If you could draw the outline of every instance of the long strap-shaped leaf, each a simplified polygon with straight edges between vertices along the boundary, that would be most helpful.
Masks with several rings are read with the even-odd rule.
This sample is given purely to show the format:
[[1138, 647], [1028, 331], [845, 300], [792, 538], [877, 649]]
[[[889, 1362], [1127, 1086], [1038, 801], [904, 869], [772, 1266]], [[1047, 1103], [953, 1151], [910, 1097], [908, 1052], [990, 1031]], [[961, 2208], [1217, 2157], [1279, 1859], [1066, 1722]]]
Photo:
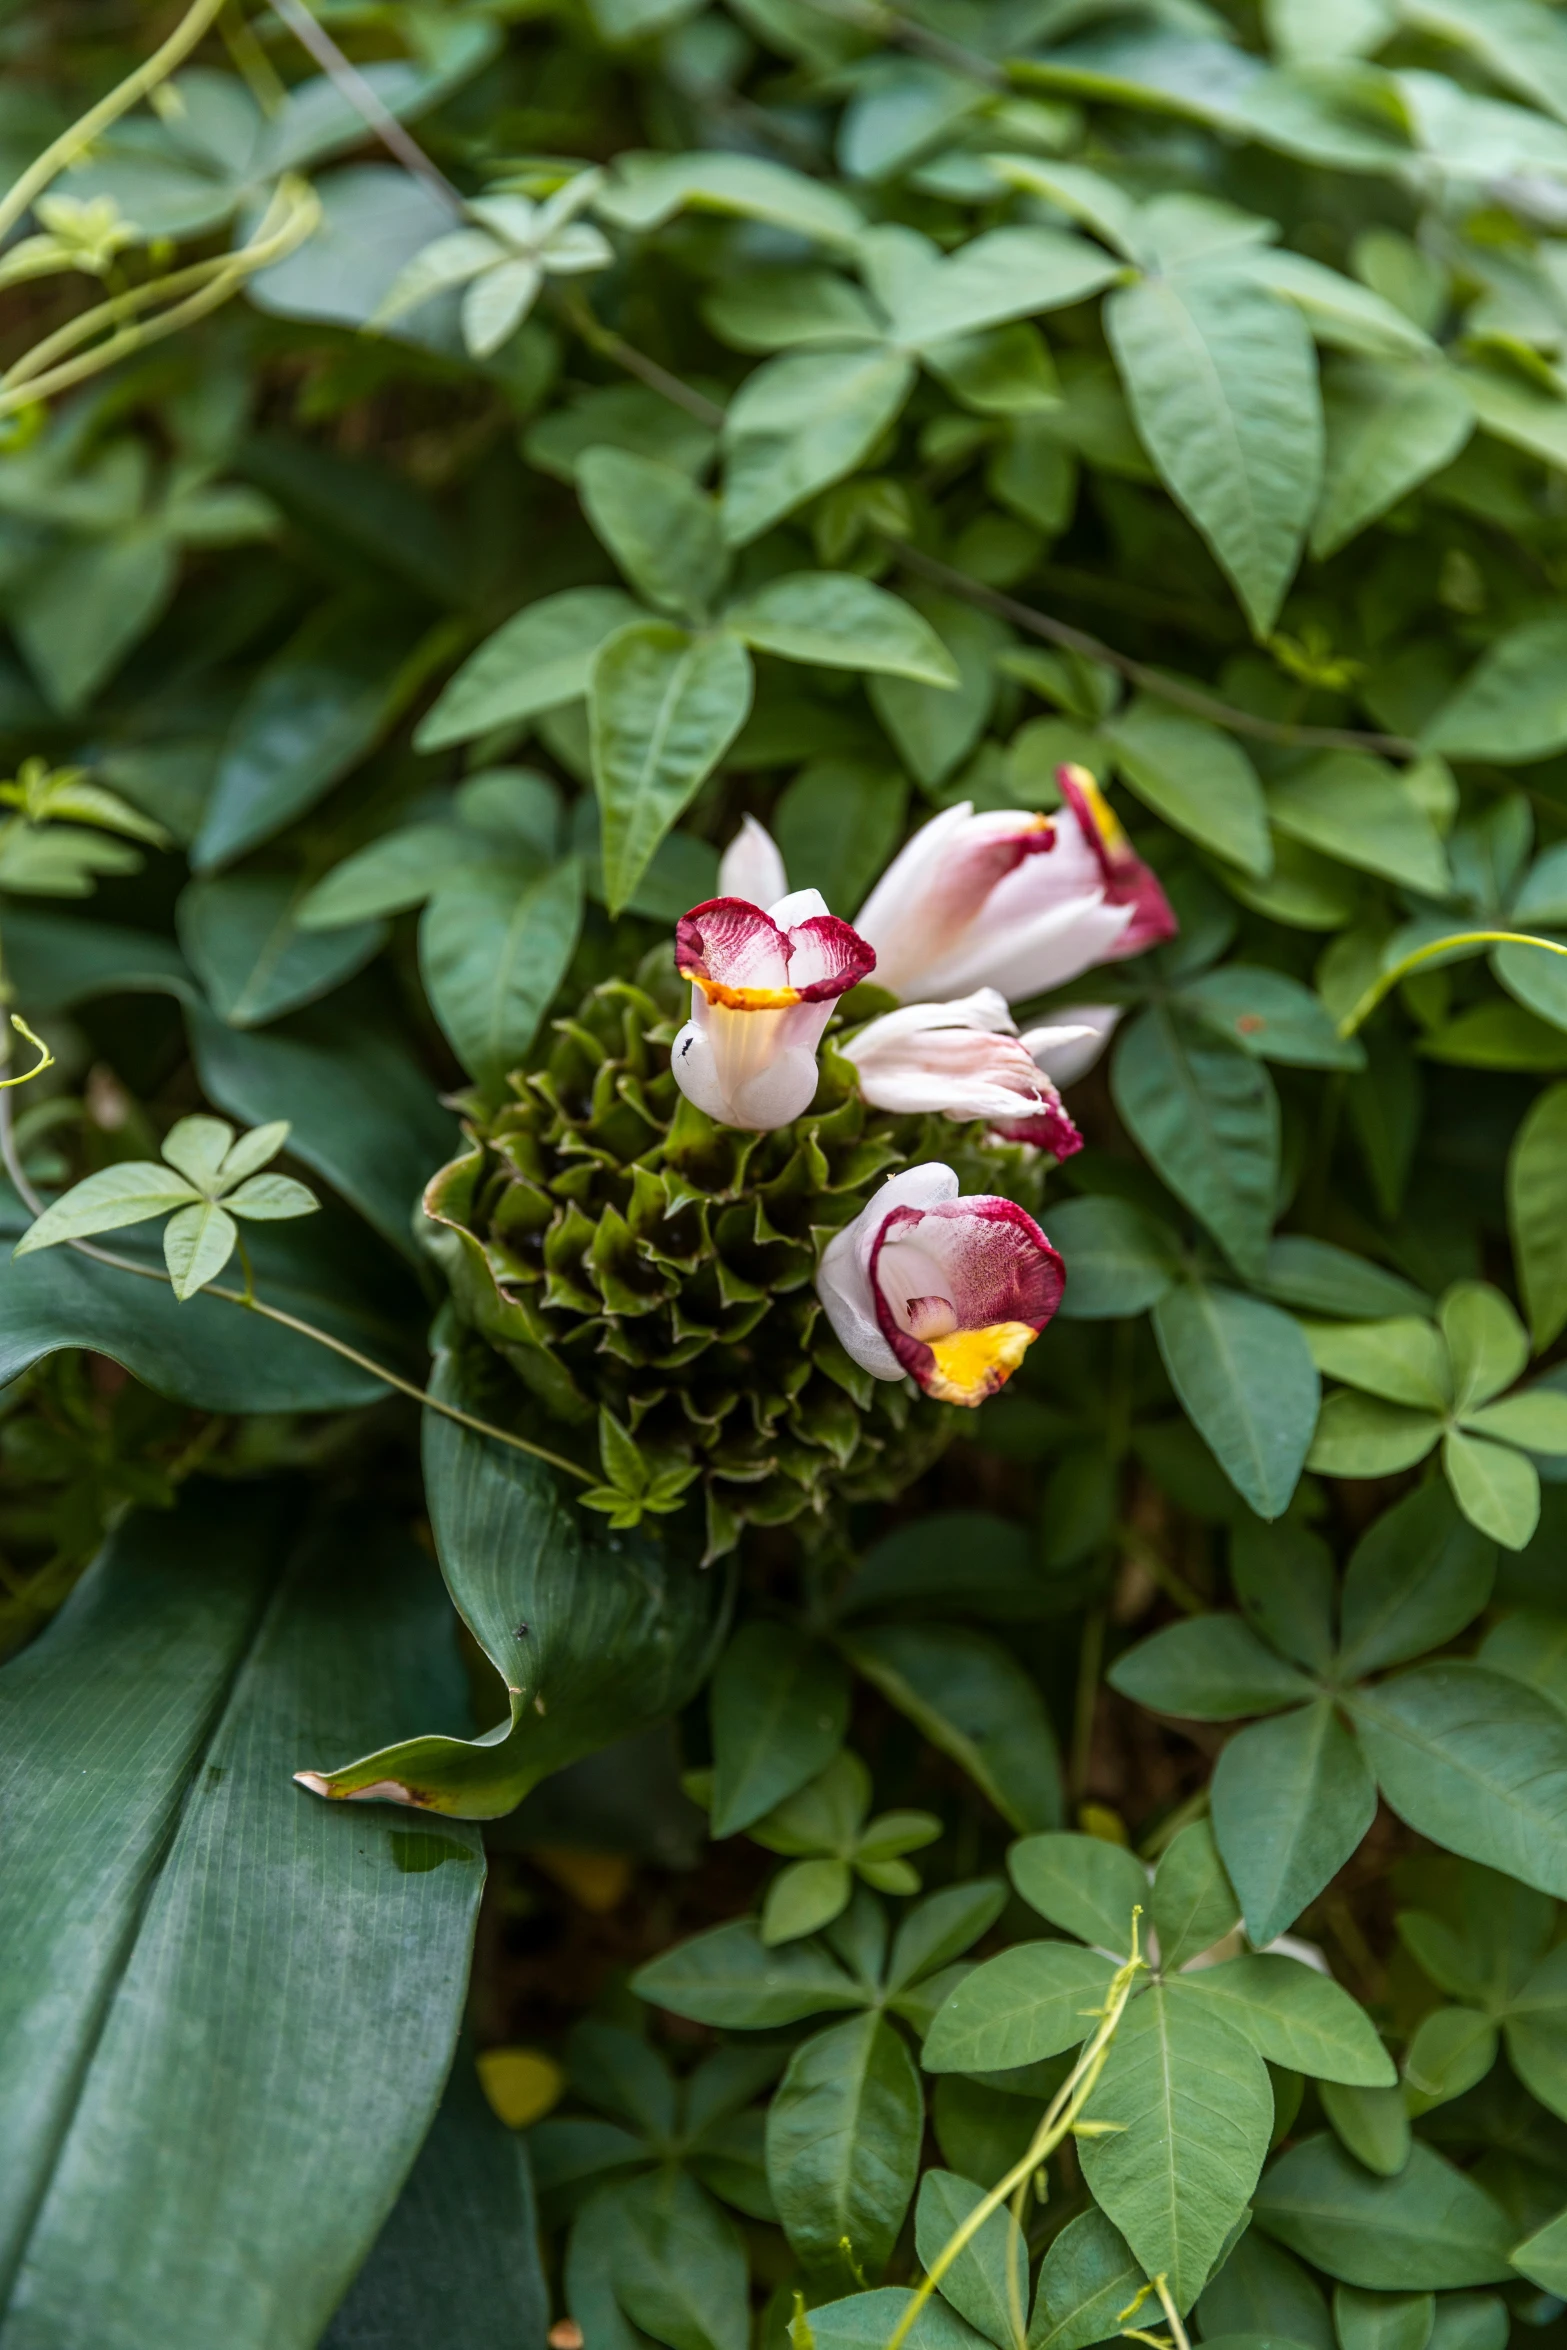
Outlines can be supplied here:
[[177, 1515], [130, 1521], [44, 1636], [0, 1677], [0, 2144], [0, 2343], [8, 2350], [211, 2350], [311, 2350], [392, 2202], [435, 2109], [457, 2029], [483, 1867], [476, 1835], [460, 1826], [413, 1833], [395, 1811], [328, 1808], [290, 1782], [299, 1753], [327, 1737], [383, 1737], [409, 1706], [460, 1719], [461, 1690], [441, 1586], [415, 1549], [344, 1528], [291, 1562], [280, 1513], [249, 1492], [188, 1497]]

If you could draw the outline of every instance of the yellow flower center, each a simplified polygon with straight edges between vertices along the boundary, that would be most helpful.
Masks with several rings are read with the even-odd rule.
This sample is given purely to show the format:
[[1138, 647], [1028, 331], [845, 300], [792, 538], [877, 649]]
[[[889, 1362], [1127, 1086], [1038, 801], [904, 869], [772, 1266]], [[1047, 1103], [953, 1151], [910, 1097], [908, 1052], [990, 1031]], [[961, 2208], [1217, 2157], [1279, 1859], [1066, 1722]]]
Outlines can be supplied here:
[[973, 1407], [998, 1391], [1019, 1365], [1038, 1333], [1030, 1324], [1013, 1321], [955, 1333], [930, 1344], [935, 1367], [926, 1390], [938, 1400]]

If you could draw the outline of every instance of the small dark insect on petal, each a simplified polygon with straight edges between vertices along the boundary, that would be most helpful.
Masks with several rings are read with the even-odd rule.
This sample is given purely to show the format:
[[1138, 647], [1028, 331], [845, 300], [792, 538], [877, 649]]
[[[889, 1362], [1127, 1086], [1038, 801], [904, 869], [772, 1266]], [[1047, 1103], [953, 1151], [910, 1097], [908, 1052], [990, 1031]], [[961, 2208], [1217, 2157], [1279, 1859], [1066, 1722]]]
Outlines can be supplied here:
[[526, 1639], [530, 1637], [530, 1628], [526, 1622], [520, 1622], [514, 1629], [514, 1637], [518, 1639]]

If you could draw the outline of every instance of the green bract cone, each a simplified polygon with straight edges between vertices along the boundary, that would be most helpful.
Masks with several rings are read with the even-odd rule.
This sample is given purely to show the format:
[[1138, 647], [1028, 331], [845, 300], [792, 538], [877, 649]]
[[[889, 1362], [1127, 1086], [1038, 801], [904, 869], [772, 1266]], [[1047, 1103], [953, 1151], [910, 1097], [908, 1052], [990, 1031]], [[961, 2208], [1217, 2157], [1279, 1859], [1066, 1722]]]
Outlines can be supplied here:
[[536, 1065], [513, 1073], [500, 1106], [468, 1104], [471, 1147], [432, 1180], [424, 1203], [459, 1314], [517, 1374], [521, 1419], [553, 1421], [550, 1442], [600, 1466], [605, 1482], [585, 1498], [621, 1524], [680, 1507], [702, 1489], [710, 1558], [733, 1547], [742, 1521], [777, 1525], [838, 1500], [884, 1497], [908, 1485], [942, 1450], [960, 1415], [921, 1396], [911, 1381], [877, 1381], [851, 1361], [833, 1335], [813, 1286], [820, 1251], [893, 1169], [937, 1157], [956, 1167], [965, 1191], [1037, 1192], [1029, 1154], [943, 1120], [888, 1116], [863, 1104], [850, 1064], [825, 1044], [813, 1108], [791, 1126], [761, 1135], [717, 1126], [678, 1092], [668, 1062], [678, 1024], [644, 987], [616, 979], [593, 989], [574, 1017], [557, 1021]]

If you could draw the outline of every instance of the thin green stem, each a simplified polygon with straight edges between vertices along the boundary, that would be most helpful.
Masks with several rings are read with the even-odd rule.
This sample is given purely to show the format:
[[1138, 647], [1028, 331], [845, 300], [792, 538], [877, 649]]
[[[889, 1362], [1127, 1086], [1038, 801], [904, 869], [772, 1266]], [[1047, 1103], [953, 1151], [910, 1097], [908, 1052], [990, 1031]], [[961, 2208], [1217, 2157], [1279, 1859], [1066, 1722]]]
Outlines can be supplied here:
[[1024, 2202], [1035, 2172], [1075, 2127], [1099, 2079], [1113, 2038], [1138, 1976], [1147, 1965], [1134, 1947], [1140, 1909], [1134, 1915], [1134, 1946], [1132, 1954], [1113, 1977], [1096, 2030], [1051, 2103], [1023, 2157], [973, 2209], [943, 2247], [917, 2289], [889, 2339], [886, 2350], [901, 2350], [920, 2312], [954, 2262], [994, 2212], [1015, 2195]]
[[1410, 951], [1375, 979], [1338, 1026], [1338, 1034], [1343, 1038], [1351, 1038], [1385, 997], [1400, 982], [1424, 964], [1457, 948], [1502, 945], [1531, 946], [1567, 957], [1567, 946], [1556, 940], [1510, 931], [1488, 929], [1454, 933]]
[[227, 0], [193, 0], [193, 5], [167, 40], [137, 69], [56, 138], [25, 170], [0, 201], [0, 240], [21, 219], [37, 197], [113, 123], [171, 74], [214, 22]]
[[[575, 1462], [445, 1402], [350, 1345], [309, 1322], [247, 1294], [209, 1283], [203, 1292], [312, 1340], [441, 1416], [549, 1464], [587, 1484], [596, 1483], [594, 1475]], [[35, 1217], [43, 1211], [43, 1203], [27, 1176], [16, 1147], [9, 1096], [0, 1089], [0, 1158], [21, 1200]], [[167, 1274], [82, 1240], [65, 1243], [80, 1255], [122, 1271], [172, 1287]], [[13, 1015], [14, 1025], [37, 1042]]]
[[1166, 2276], [1162, 2271], [1153, 2281], [1170, 2327], [1176, 2350], [1190, 2350], [1189, 2339], [1171, 2294]]

